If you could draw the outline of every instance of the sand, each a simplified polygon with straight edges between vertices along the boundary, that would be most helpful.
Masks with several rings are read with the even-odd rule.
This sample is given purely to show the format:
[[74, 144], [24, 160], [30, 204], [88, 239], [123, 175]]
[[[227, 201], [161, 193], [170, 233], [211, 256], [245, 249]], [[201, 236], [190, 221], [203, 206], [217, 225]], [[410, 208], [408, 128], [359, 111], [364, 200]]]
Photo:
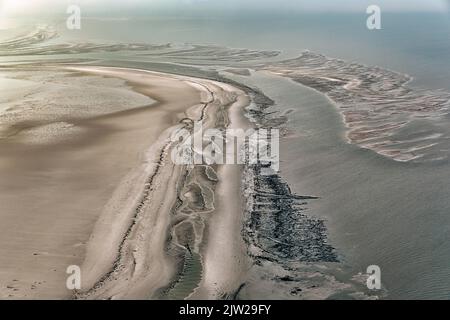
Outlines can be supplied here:
[[[251, 263], [248, 256], [246, 245], [243, 240], [241, 233], [244, 223], [244, 216], [242, 192], [241, 187], [242, 167], [234, 164], [224, 164], [217, 171], [219, 182], [216, 189], [216, 213], [211, 219], [209, 226], [209, 236], [203, 256], [203, 278], [200, 285], [190, 297], [194, 299], [220, 299], [229, 297], [238, 290], [241, 284], [245, 282], [245, 278]], [[249, 99], [238, 90], [229, 85], [221, 84], [222, 89], [236, 92], [239, 98], [228, 108], [229, 129], [247, 129], [251, 126], [249, 122], [243, 115], [243, 108], [249, 104]]]
[[[237, 125], [241, 117], [237, 111], [249, 102], [243, 91], [212, 81], [139, 70], [118, 68], [69, 66], [59, 67], [22, 68], [20, 78], [30, 82], [27, 94], [28, 104], [17, 98], [3, 102], [15, 106], [0, 117], [0, 125], [3, 129], [0, 141], [0, 243], [0, 296], [13, 299], [36, 298], [67, 299], [71, 298], [96, 299], [161, 298], [177, 277], [185, 247], [172, 234], [179, 221], [197, 226], [194, 249], [204, 260], [204, 279], [194, 294], [199, 298], [215, 298], [221, 293], [235, 291], [246, 264], [243, 244], [239, 239], [242, 209], [239, 200], [239, 166], [216, 166], [219, 182], [213, 187], [212, 210], [188, 214], [177, 212], [174, 205], [180, 197], [179, 190], [183, 189], [182, 181], [187, 172], [194, 172], [192, 167], [175, 165], [168, 156], [173, 145], [169, 138], [170, 134], [181, 127], [180, 120], [187, 117], [196, 120], [203, 118], [206, 127], [215, 127], [221, 113], [229, 111], [229, 122], [221, 125]], [[76, 292], [66, 289], [66, 267], [78, 264], [82, 269], [81, 289]], [[214, 257], [225, 247], [228, 265], [223, 265]], [[71, 99], [62, 100], [68, 93], [57, 97], [63, 88], [70, 93]], [[58, 107], [56, 112], [50, 107], [52, 102]], [[28, 117], [22, 117], [24, 109]]]

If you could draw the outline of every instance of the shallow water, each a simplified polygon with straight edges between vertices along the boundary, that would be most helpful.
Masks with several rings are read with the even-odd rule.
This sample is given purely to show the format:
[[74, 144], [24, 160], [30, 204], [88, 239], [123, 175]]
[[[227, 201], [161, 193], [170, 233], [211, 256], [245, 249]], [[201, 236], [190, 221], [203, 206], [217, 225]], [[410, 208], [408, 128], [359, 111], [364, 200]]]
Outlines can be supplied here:
[[179, 300], [186, 299], [198, 286], [202, 278], [202, 265], [201, 258], [198, 253], [194, 253], [186, 256], [184, 266], [181, 274], [179, 278], [177, 283], [167, 293], [164, 297], [168, 299], [175, 300]]
[[344, 266], [350, 268], [346, 271], [349, 277], [365, 270], [370, 265], [377, 265], [381, 267], [383, 285], [388, 291], [388, 298], [409, 298], [413, 299], [448, 298], [450, 263], [450, 249], [447, 239], [450, 228], [450, 192], [448, 186], [450, 175], [447, 163], [417, 165], [397, 162], [346, 143], [344, 137], [345, 129], [334, 105], [322, 95], [313, 90], [282, 78], [260, 73], [245, 81], [255, 85], [276, 102], [277, 109], [286, 110], [295, 109], [289, 116], [288, 127], [293, 131], [281, 142], [281, 173], [296, 193], [318, 196], [320, 200], [309, 203], [309, 214], [326, 219], [331, 243], [336, 247]]

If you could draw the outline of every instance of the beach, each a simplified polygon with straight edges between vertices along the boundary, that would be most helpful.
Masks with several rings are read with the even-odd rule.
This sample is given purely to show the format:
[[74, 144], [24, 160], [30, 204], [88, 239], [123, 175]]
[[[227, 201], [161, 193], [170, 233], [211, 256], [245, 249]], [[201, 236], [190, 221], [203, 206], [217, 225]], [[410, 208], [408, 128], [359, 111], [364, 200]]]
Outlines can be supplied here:
[[[5, 71], [8, 78], [19, 77], [30, 84], [28, 98], [33, 104], [26, 120], [19, 116], [2, 118], [2, 158], [0, 167], [1, 183], [1, 241], [7, 244], [1, 247], [1, 282], [7, 284], [0, 294], [9, 298], [78, 298], [82, 299], [157, 298], [164, 294], [182, 270], [182, 261], [187, 253], [185, 241], [192, 241], [190, 249], [205, 257], [204, 297], [217, 295], [224, 288], [212, 288], [217, 270], [208, 271], [211, 258], [222, 243], [214, 240], [214, 232], [201, 232], [217, 225], [227, 234], [239, 234], [239, 201], [233, 201], [235, 208], [217, 204], [200, 190], [200, 195], [210, 202], [209, 207], [187, 212], [176, 212], [175, 203], [194, 182], [201, 184], [205, 167], [175, 165], [168, 155], [172, 145], [170, 134], [182, 126], [181, 119], [203, 120], [205, 126], [226, 126], [228, 122], [216, 123], [216, 115], [233, 110], [232, 124], [239, 117], [248, 100], [243, 92], [230, 86], [211, 81], [133, 69], [77, 66], [26, 67]], [[79, 92], [79, 100], [73, 99], [59, 113], [47, 111], [45, 105], [38, 104], [43, 93], [38, 90], [40, 82], [50, 70], [52, 80], [47, 79], [46, 88], [51, 91], [52, 86], [67, 86], [72, 90], [97, 86], [112, 93], [117, 89], [121, 95], [126, 89], [130, 99], [127, 103], [108, 101], [105, 107], [98, 99], [87, 107], [89, 91]], [[230, 193], [240, 180], [238, 172], [233, 173], [235, 178], [222, 180], [222, 168], [207, 168], [218, 172], [218, 191], [232, 198], [237, 195]], [[66, 288], [67, 268], [71, 265], [81, 266], [81, 288], [75, 292]], [[228, 246], [230, 263], [242, 253], [242, 246]], [[183, 239], [171, 236], [181, 228]], [[213, 194], [216, 181], [208, 185]], [[191, 183], [182, 178], [190, 174]], [[87, 110], [79, 111], [81, 104]]]
[[[449, 251], [449, 210], [450, 90], [448, 13], [384, 13], [382, 30], [368, 30], [361, 13], [262, 12], [212, 11], [210, 17], [182, 14], [175, 19], [144, 8], [138, 12], [103, 12], [103, 16], [83, 17], [81, 30], [68, 30], [66, 24], [35, 15], [37, 20], [16, 21], [0, 31], [0, 297], [11, 299], [230, 299], [234, 300], [271, 299], [293, 300], [322, 299], [447, 299], [450, 285]], [[187, 154], [197, 154], [221, 141], [204, 141], [198, 123], [204, 130], [249, 129], [277, 130], [278, 170], [274, 173], [262, 164], [177, 163], [172, 157], [183, 141], [173, 137], [186, 131], [197, 141]], [[373, 290], [366, 285], [370, 265], [381, 269], [381, 289]], [[81, 288], [74, 290], [66, 287], [74, 266], [81, 268]]]

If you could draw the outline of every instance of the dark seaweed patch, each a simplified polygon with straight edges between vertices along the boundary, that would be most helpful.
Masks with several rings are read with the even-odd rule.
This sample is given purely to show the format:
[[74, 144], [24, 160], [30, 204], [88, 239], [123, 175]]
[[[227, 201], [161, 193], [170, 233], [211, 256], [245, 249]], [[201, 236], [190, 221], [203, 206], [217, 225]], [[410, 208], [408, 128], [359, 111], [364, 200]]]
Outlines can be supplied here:
[[327, 244], [326, 228], [323, 220], [312, 218], [303, 213], [306, 209], [307, 200], [313, 200], [318, 198], [310, 196], [299, 196], [292, 193], [288, 185], [278, 174], [266, 175], [261, 175], [262, 163], [251, 167], [254, 188], [249, 200], [251, 204], [248, 214], [247, 226], [245, 234], [249, 243], [257, 247], [263, 252], [258, 258], [266, 259], [280, 263], [293, 260], [301, 262], [339, 262], [333, 247]]

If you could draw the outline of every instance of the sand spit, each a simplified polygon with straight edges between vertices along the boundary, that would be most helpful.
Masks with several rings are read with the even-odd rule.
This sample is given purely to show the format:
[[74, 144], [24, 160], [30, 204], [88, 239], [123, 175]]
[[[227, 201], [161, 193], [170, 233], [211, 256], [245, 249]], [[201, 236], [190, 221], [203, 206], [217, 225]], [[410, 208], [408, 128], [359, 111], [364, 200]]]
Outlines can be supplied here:
[[[410, 76], [378, 67], [372, 67], [327, 57], [323, 55], [307, 51], [298, 58], [262, 65], [257, 69], [269, 71], [274, 74], [289, 78], [324, 94], [334, 102], [341, 113], [347, 129], [347, 138], [349, 142], [374, 151], [398, 161], [429, 161], [448, 156], [448, 137], [439, 140], [432, 138], [443, 133], [439, 120], [448, 116], [450, 108], [450, 93], [437, 90], [424, 90], [408, 87], [408, 83], [412, 80]], [[414, 142], [408, 141], [408, 135], [413, 132], [418, 133]]]
[[[7, 244], [0, 248], [1, 280], [8, 284], [2, 295], [11, 298], [35, 297], [91, 299], [184, 299], [272, 298], [295, 299], [323, 299], [337, 294], [362, 295], [360, 286], [339, 281], [332, 273], [339, 258], [333, 247], [327, 243], [325, 222], [308, 214], [308, 203], [319, 200], [314, 197], [291, 194], [289, 187], [279, 175], [259, 177], [260, 166], [245, 167], [222, 165], [175, 166], [169, 157], [176, 144], [168, 139], [172, 133], [183, 128], [193, 129], [192, 121], [202, 120], [205, 128], [247, 128], [251, 126], [282, 129], [289, 116], [277, 113], [273, 101], [257, 90], [224, 78], [215, 72], [177, 65], [175, 72], [207, 78], [211, 80], [127, 68], [66, 66], [28, 66], [0, 68], [15, 87], [23, 85], [25, 99], [12, 90], [0, 103], [0, 142], [3, 153], [0, 159], [1, 217], [4, 223], [0, 240]], [[371, 94], [371, 104], [385, 90], [394, 103], [398, 97], [405, 108], [416, 93], [405, 93], [406, 78], [374, 67], [364, 80], [357, 76], [365, 67], [305, 54], [302, 58], [255, 67], [250, 61], [246, 68], [272, 72], [316, 89], [340, 101], [349, 131], [363, 129], [375, 139], [349, 140], [398, 160], [409, 160], [437, 146], [434, 141], [444, 136], [431, 130], [423, 130], [411, 139], [378, 140], [402, 129], [406, 125], [393, 116], [393, 122], [386, 123], [381, 107], [376, 115], [368, 112], [366, 117], [343, 106], [355, 96]], [[229, 71], [238, 70], [235, 62], [264, 58], [264, 53], [204, 46], [173, 48], [169, 46], [145, 53], [150, 57], [164, 51], [162, 57], [170, 61], [192, 62], [207, 65], [210, 54], [221, 56], [218, 63], [226, 63]], [[74, 292], [65, 289], [66, 267], [72, 264], [82, 266], [82, 289]], [[443, 100], [436, 95], [434, 109], [417, 111], [412, 117], [430, 119], [441, 110]], [[390, 88], [379, 84], [391, 76], [394, 83]], [[252, 125], [242, 116], [242, 111], [249, 103], [247, 115]], [[32, 221], [33, 225], [17, 226], [18, 221]], [[17, 189], [25, 200], [17, 203]], [[350, 76], [342, 79], [341, 70], [347, 70]], [[394, 146], [400, 150], [401, 156], [391, 150]]]
[[[166, 62], [195, 62], [201, 64], [213, 61], [216, 63], [227, 63], [231, 62], [238, 63], [278, 57], [281, 51], [267, 50], [254, 50], [243, 48], [230, 48], [216, 45], [176, 44], [167, 43], [159, 44], [137, 43], [105, 43], [83, 42], [68, 42], [58, 41], [58, 32], [52, 26], [42, 25], [28, 32], [0, 42], [0, 56], [6, 57], [9, 56], [44, 55], [79, 54], [97, 52], [133, 52], [138, 56], [153, 57], [158, 60], [162, 59]], [[53, 39], [53, 43], [46, 43]]]
[[[239, 275], [233, 271], [241, 265], [234, 260], [245, 261], [245, 251], [240, 242], [230, 245], [229, 241], [239, 238], [242, 222], [239, 215], [242, 211], [239, 199], [239, 167], [233, 166], [234, 177], [226, 176], [220, 166], [197, 165], [183, 166], [173, 164], [169, 155], [175, 143], [170, 140], [170, 134], [188, 123], [187, 119], [202, 120], [204, 128], [224, 128], [229, 124], [228, 109], [232, 106], [242, 108], [249, 102], [243, 92], [228, 85], [187, 77], [163, 75], [158, 73], [116, 68], [77, 68], [76, 70], [126, 79], [138, 92], [145, 93], [161, 102], [162, 94], [176, 95], [176, 101], [184, 101], [175, 85], [178, 81], [200, 92], [201, 96], [199, 103], [187, 105], [183, 102], [181, 110], [172, 110], [171, 114], [181, 120], [162, 132], [146, 154], [146, 162], [131, 171], [119, 186], [97, 223], [87, 248], [86, 258], [82, 268], [85, 278], [82, 289], [75, 297], [83, 299], [152, 298], [170, 297], [176, 289], [177, 278], [183, 279], [185, 260], [199, 254], [203, 263], [203, 279], [200, 297], [207, 298], [235, 290], [241, 282], [232, 280]], [[225, 274], [215, 267], [217, 251], [223, 255], [222, 245], [226, 245], [229, 266], [224, 266]], [[152, 77], [165, 77], [166, 84], [151, 82]], [[225, 242], [213, 240], [219, 235], [225, 238]]]
[[[239, 273], [216, 274], [213, 257], [224, 243], [214, 240], [220, 233], [238, 239], [242, 225], [239, 193], [233, 192], [239, 184], [239, 167], [232, 168], [234, 179], [226, 176], [230, 173], [219, 166], [196, 165], [192, 166], [174, 165], [169, 155], [174, 145], [169, 134], [189, 124], [189, 120], [203, 120], [204, 127], [224, 128], [230, 124], [229, 108], [242, 109], [249, 101], [244, 92], [231, 86], [213, 81], [132, 69], [97, 67], [20, 67], [17, 73], [5, 69], [7, 77], [31, 82], [26, 95], [32, 102], [32, 107], [20, 103], [20, 98], [5, 102], [6, 110], [0, 117], [5, 129], [1, 143], [0, 175], [2, 232], [0, 238], [3, 244], [0, 249], [1, 282], [7, 284], [0, 292], [4, 298], [61, 298], [100, 299], [137, 298], [141, 299], [169, 297], [186, 276], [185, 261], [198, 256], [203, 280], [200, 297], [215, 297], [237, 289]], [[74, 96], [55, 112], [44, 97], [66, 87], [73, 89], [97, 87], [108, 92], [104, 98], [129, 90], [129, 101], [108, 101], [109, 107], [102, 104], [101, 95], [93, 102], [80, 92], [78, 97]], [[70, 265], [81, 265], [82, 289], [74, 292], [66, 288], [66, 268]], [[232, 247], [227, 245], [228, 264], [241, 266], [244, 260], [242, 243], [237, 240]], [[200, 283], [194, 283], [184, 294], [176, 293], [181, 299], [191, 294]], [[77, 107], [90, 105], [84, 112], [76, 112]]]

